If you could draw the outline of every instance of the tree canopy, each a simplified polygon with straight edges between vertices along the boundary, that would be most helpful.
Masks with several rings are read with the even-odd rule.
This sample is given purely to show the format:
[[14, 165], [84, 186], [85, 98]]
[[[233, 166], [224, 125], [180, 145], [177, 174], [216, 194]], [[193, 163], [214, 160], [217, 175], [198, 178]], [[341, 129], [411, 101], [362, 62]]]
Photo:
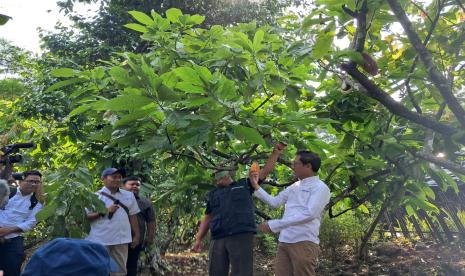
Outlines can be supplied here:
[[[405, 206], [409, 215], [416, 215], [416, 211], [440, 212], [434, 204], [435, 194], [430, 185], [433, 181], [443, 190], [458, 189], [457, 182], [464, 180], [465, 117], [463, 107], [463, 53], [465, 9], [460, 1], [433, 1], [428, 3], [396, 0], [380, 1], [318, 0], [309, 9], [305, 18], [290, 14], [268, 24], [241, 23], [224, 26], [205, 23], [205, 16], [188, 14], [174, 8], [158, 11], [128, 11], [132, 19], [124, 22], [127, 38], [140, 36], [142, 48], [131, 47], [133, 40], [120, 42], [124, 47], [105, 61], [84, 60], [92, 55], [63, 46], [64, 50], [83, 56], [78, 66], [63, 61], [63, 67], [44, 74], [44, 80], [54, 83], [31, 94], [32, 103], [17, 104], [29, 120], [21, 126], [26, 130], [33, 124], [39, 131], [32, 135], [21, 134], [17, 137], [33, 137], [40, 145], [35, 154], [52, 167], [91, 174], [79, 167], [86, 166], [97, 171], [111, 162], [136, 169], [130, 172], [147, 174], [145, 191], [153, 191], [156, 202], [178, 206], [169, 210], [197, 217], [206, 191], [210, 186], [210, 171], [222, 167], [236, 167], [242, 176], [253, 159], [264, 162], [275, 141], [286, 141], [290, 147], [268, 184], [274, 189], [293, 180], [288, 161], [298, 149], [309, 149], [321, 154], [323, 161], [320, 177], [328, 183], [333, 194], [329, 209], [333, 217], [353, 209], [367, 214], [378, 210], [382, 201]], [[49, 95], [48, 109], [34, 108]], [[47, 218], [62, 205], [58, 204], [44, 212]], [[113, 47], [110, 43], [101, 45], [102, 49]], [[51, 55], [67, 56], [51, 50]]]

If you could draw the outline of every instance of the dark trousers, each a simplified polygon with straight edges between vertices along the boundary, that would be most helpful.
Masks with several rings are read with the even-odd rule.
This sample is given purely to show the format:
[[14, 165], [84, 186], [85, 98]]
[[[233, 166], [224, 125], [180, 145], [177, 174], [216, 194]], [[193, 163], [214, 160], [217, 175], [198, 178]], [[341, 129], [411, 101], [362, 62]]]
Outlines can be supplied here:
[[0, 270], [3, 270], [5, 276], [20, 276], [21, 265], [23, 261], [24, 257], [24, 252], [23, 237], [14, 237], [16, 238], [6, 239], [0, 243]]
[[138, 261], [141, 250], [142, 252], [143, 247], [140, 245], [139, 245], [133, 249], [132, 249], [129, 244], [128, 250], [127, 269], [127, 276], [135, 276], [137, 275]]
[[253, 241], [254, 233], [246, 233], [244, 234], [239, 234], [211, 241], [209, 253], [209, 276], [225, 276], [229, 275], [229, 265], [231, 265], [231, 276], [253, 276]]

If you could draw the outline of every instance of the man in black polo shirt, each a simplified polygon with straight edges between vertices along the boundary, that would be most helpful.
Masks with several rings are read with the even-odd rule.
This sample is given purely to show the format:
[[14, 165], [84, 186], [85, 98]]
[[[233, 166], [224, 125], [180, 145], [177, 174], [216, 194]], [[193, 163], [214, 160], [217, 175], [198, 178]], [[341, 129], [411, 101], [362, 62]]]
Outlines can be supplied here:
[[128, 191], [133, 192], [136, 198], [140, 211], [137, 215], [138, 223], [139, 223], [140, 239], [139, 245], [134, 248], [128, 247], [127, 272], [127, 276], [133, 276], [137, 275], [137, 268], [138, 260], [140, 253], [145, 246], [149, 246], [153, 243], [155, 231], [155, 218], [154, 209], [152, 203], [149, 199], [139, 196], [139, 193], [141, 182], [140, 178], [133, 176], [123, 179], [123, 188]]
[[[201, 251], [201, 241], [210, 228], [212, 238], [209, 251], [209, 275], [216, 276], [226, 276], [229, 274], [231, 264], [231, 275], [238, 276], [248, 276], [253, 275], [253, 237], [256, 231], [252, 194], [254, 190], [251, 186], [249, 178], [245, 178], [235, 181], [232, 178], [234, 171], [216, 171], [215, 176], [217, 188], [209, 192], [205, 214], [200, 224], [193, 250], [197, 252]], [[274, 167], [275, 163], [285, 147], [284, 143], [278, 143], [259, 174], [260, 181], [264, 179]]]

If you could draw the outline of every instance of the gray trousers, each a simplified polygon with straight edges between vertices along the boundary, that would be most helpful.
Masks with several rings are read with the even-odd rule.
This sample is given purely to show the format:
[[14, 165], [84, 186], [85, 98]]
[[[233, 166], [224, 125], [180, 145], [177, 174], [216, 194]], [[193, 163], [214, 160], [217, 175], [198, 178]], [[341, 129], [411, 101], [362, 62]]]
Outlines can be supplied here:
[[209, 252], [209, 276], [229, 276], [229, 267], [231, 264], [231, 276], [253, 276], [253, 241], [254, 233], [246, 233], [244, 234], [239, 234], [211, 241]]

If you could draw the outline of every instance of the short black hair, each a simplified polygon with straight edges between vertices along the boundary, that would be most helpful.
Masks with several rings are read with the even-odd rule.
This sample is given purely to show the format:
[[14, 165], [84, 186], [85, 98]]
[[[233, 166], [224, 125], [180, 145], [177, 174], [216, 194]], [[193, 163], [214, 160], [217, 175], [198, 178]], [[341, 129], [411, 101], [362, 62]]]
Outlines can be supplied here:
[[125, 178], [124, 178], [122, 182], [124, 183], [122, 184], [126, 184], [126, 182], [131, 181], [136, 181], [141, 182], [141, 179], [139, 177], [135, 176], [130, 176]]
[[300, 160], [304, 165], [309, 164], [311, 164], [312, 168], [312, 169], [316, 174], [320, 168], [321, 164], [321, 160], [319, 156], [315, 153], [311, 151], [307, 150], [301, 150], [296, 153], [300, 158]]
[[31, 175], [36, 175], [42, 178], [42, 174], [39, 171], [35, 170], [30, 170], [28, 171], [24, 171], [23, 174], [23, 179], [24, 179]]

